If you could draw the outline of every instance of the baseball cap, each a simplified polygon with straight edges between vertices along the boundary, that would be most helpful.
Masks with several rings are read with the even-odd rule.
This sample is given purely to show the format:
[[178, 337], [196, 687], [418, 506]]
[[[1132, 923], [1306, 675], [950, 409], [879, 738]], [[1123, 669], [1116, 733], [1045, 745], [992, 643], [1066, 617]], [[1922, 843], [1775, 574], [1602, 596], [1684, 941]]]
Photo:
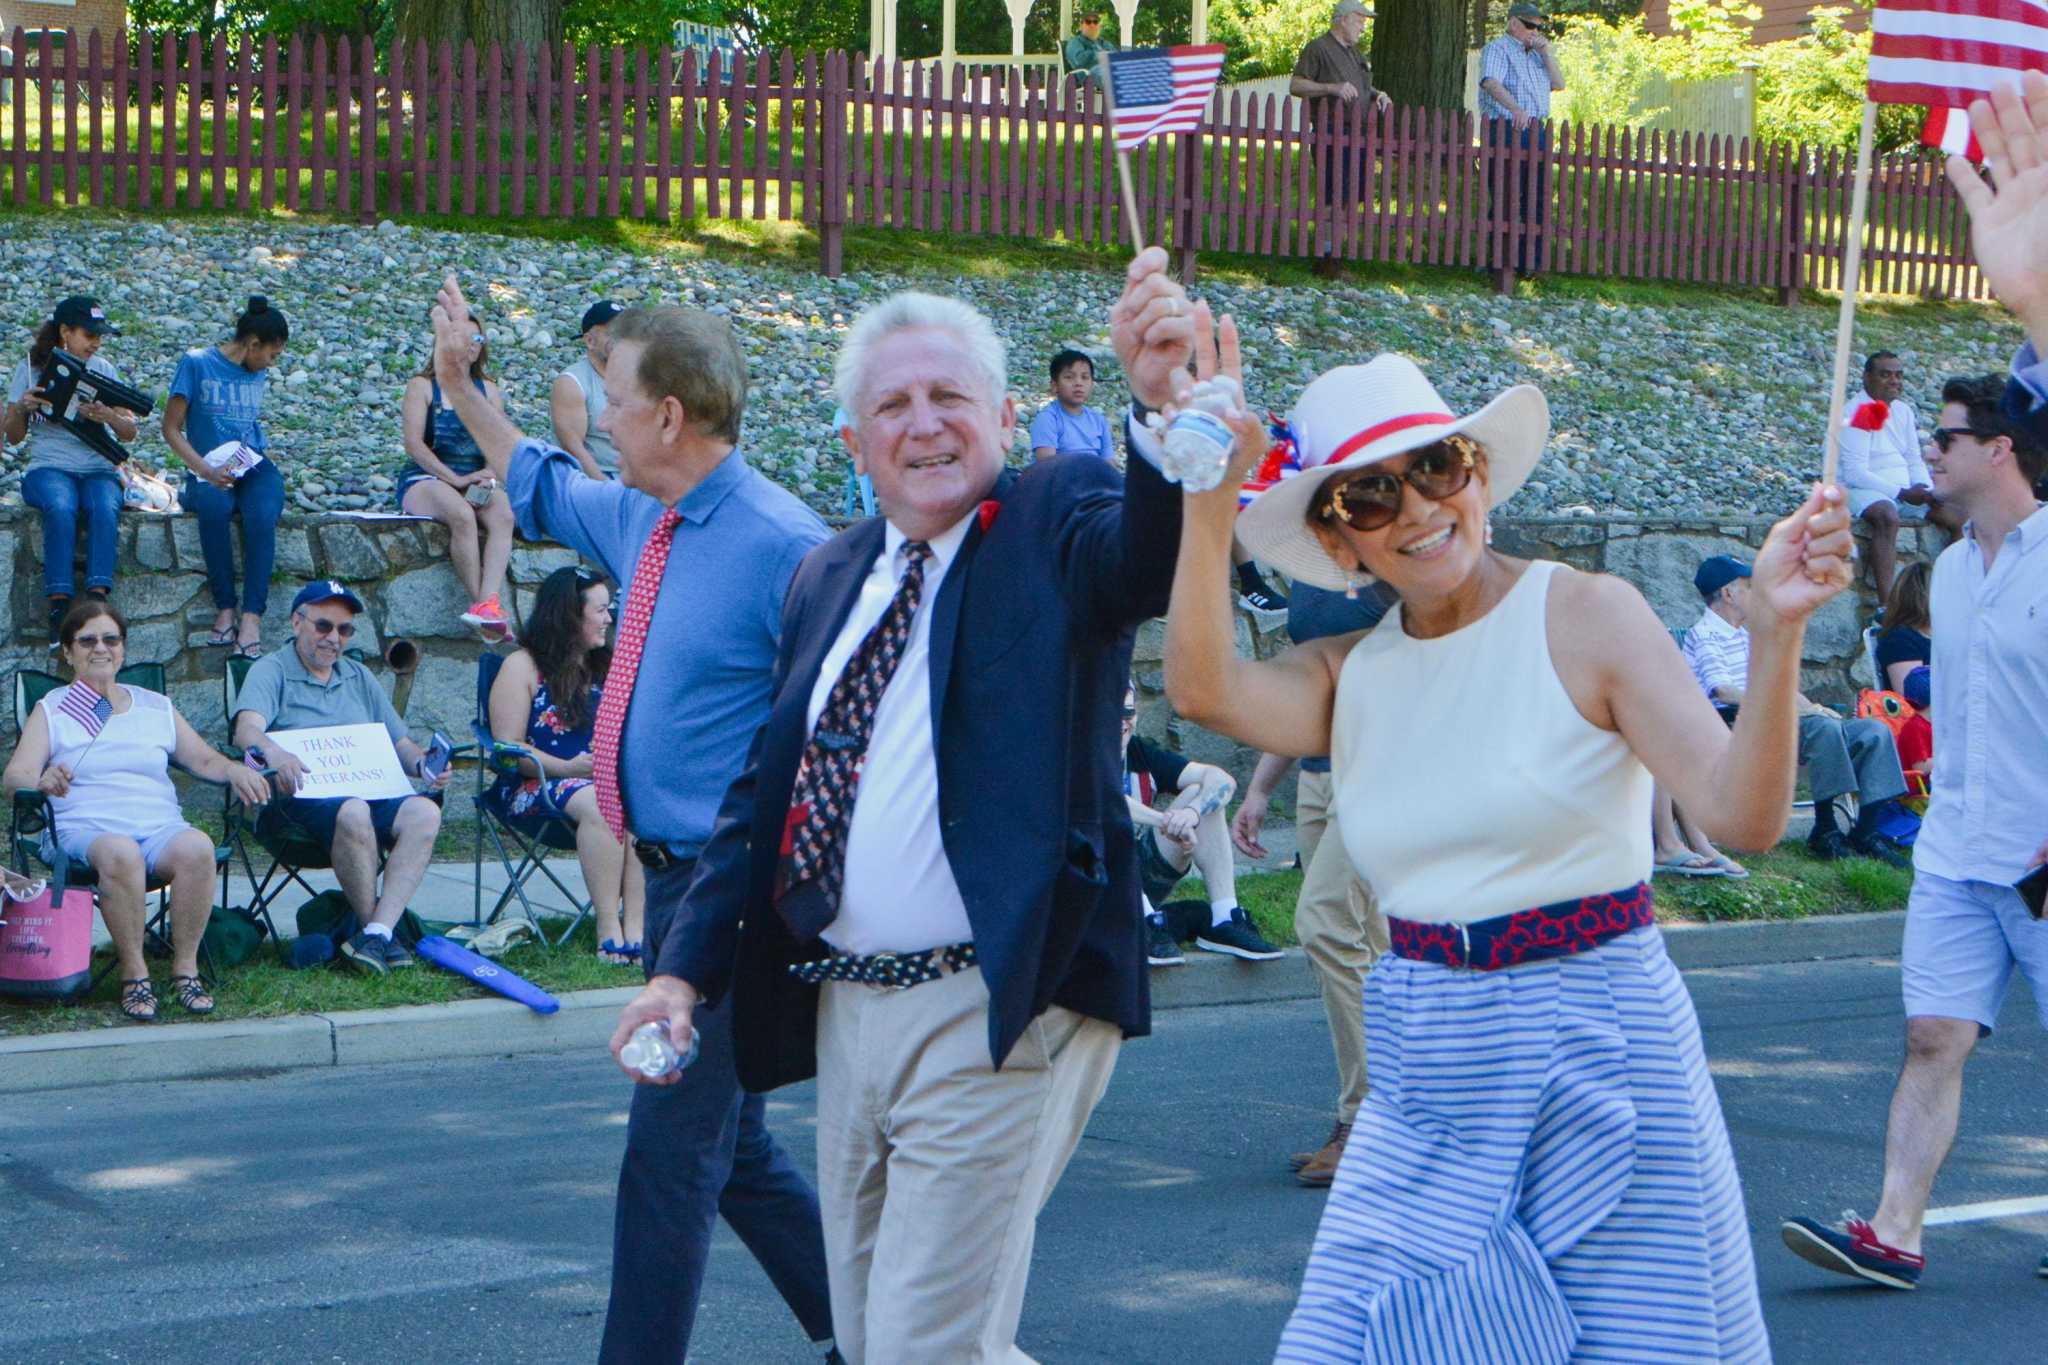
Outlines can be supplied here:
[[1697, 569], [1694, 579], [1695, 588], [1703, 598], [1710, 600], [1731, 582], [1751, 577], [1751, 570], [1747, 564], [1731, 556], [1717, 555], [1705, 559]]
[[333, 579], [324, 579], [310, 582], [298, 592], [293, 600], [291, 608], [294, 612], [308, 606], [328, 601], [339, 601], [358, 614], [364, 610], [362, 601], [341, 581]]
[[608, 324], [626, 310], [626, 305], [610, 300], [601, 300], [589, 306], [582, 318], [581, 329], [577, 335], [579, 339], [596, 327]]
[[120, 330], [109, 322], [104, 311], [95, 299], [85, 296], [70, 296], [58, 303], [52, 313], [52, 320], [59, 325], [82, 328], [92, 335], [121, 335]]
[[1362, 15], [1369, 18], [1374, 17], [1374, 11], [1364, 4], [1362, 0], [1339, 0], [1332, 12], [1332, 21], [1351, 15]]
[[1507, 12], [1507, 18], [1527, 21], [1546, 22], [1548, 17], [1545, 11], [1539, 7], [1523, 0], [1523, 2], [1512, 5]]

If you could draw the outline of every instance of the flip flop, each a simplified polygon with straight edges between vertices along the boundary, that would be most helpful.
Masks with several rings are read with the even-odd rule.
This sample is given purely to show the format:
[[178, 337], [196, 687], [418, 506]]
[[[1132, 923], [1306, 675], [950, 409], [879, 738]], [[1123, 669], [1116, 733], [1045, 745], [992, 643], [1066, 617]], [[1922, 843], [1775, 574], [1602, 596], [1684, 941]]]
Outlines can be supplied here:
[[1673, 875], [1692, 877], [1710, 877], [1727, 875], [1725, 871], [1716, 866], [1712, 860], [1698, 854], [1690, 853], [1668, 861], [1657, 861], [1653, 863], [1653, 873], [1669, 873]]
[[262, 658], [266, 652], [262, 641], [258, 640], [249, 643], [236, 645], [233, 651], [235, 656], [251, 660], [257, 660]]
[[606, 938], [598, 946], [600, 961], [606, 965], [619, 966], [631, 966], [639, 959], [638, 945], [622, 944]]
[[1731, 880], [1740, 880], [1749, 878], [1751, 874], [1747, 868], [1723, 855], [1712, 860], [1719, 869], [1718, 875]]
[[238, 629], [232, 625], [226, 628], [212, 630], [207, 634], [206, 642], [208, 646], [219, 647], [233, 645], [237, 637]]

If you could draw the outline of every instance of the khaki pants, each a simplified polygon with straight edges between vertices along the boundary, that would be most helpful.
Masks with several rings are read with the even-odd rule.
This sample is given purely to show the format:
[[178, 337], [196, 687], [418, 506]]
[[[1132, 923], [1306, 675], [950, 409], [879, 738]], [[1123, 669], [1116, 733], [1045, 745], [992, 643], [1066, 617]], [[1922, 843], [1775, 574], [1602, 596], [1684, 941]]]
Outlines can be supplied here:
[[1333, 823], [1331, 774], [1303, 772], [1298, 775], [1296, 831], [1305, 876], [1295, 911], [1295, 932], [1320, 986], [1340, 1078], [1338, 1122], [1350, 1123], [1365, 1094], [1368, 1082], [1362, 996], [1365, 974], [1389, 945], [1388, 929], [1371, 890], [1356, 874]]
[[836, 1343], [850, 1365], [1029, 1365], [1014, 1343], [1039, 1213], [1057, 1183], [1112, 1072], [1122, 1039], [1117, 1026], [1052, 1006], [1030, 1024], [999, 1072], [989, 1062], [987, 991], [978, 968], [898, 992], [838, 982], [823, 986], [818, 1025], [818, 1180]]

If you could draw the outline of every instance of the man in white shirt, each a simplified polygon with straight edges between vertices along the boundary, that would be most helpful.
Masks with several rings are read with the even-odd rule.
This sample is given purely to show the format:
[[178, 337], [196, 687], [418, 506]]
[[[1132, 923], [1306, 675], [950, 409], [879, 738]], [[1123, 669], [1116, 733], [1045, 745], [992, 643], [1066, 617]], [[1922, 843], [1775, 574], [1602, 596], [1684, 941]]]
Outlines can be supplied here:
[[[1799, 762], [1806, 767], [1813, 798], [1814, 826], [1808, 840], [1808, 851], [1824, 861], [1857, 854], [1903, 868], [1906, 859], [1876, 832], [1883, 804], [1905, 793], [1906, 785], [1891, 729], [1875, 720], [1848, 720], [1800, 695]], [[1685, 637], [1684, 654], [1702, 688], [1725, 715], [1741, 704], [1747, 683], [1751, 639], [1745, 627], [1749, 566], [1729, 556], [1713, 556], [1701, 563], [1694, 584], [1707, 604], [1702, 616]], [[1846, 838], [1839, 829], [1834, 799], [1853, 791], [1858, 795], [1860, 814]]]
[[[1978, 1038], [1993, 1025], [2015, 966], [2027, 974], [2038, 1011], [2048, 1023], [2048, 925], [2029, 916], [2012, 884], [2048, 863], [2048, 554], [2048, 517], [2033, 492], [2048, 476], [2048, 375], [2039, 359], [2048, 349], [2048, 236], [2039, 227], [2048, 203], [2048, 75], [2029, 71], [2021, 89], [2003, 88], [1968, 111], [1991, 177], [1960, 157], [1949, 158], [1948, 175], [1970, 213], [1973, 252], [1994, 294], [2014, 312], [2028, 337], [2009, 375], [1946, 385], [1930, 468], [1935, 492], [1968, 518], [1963, 537], [1940, 556], [1933, 577], [1933, 683], [1940, 727], [1932, 800], [1915, 847], [1916, 873], [1901, 956], [1908, 1045], [1887, 1122], [1883, 1194], [1872, 1219], [1849, 1216], [1838, 1226], [1795, 1217], [1780, 1228], [1788, 1248], [1818, 1266], [1895, 1288], [1913, 1289], [1923, 1273], [1922, 1226], [1933, 1183], [1960, 1121], [1961, 1071]], [[2048, 1256], [2036, 1268], [2048, 1278]]]
[[1848, 496], [1851, 514], [1865, 522], [1870, 534], [1873, 583], [1880, 597], [1888, 597], [1896, 568], [1896, 537], [1902, 520], [1927, 520], [1954, 535], [1961, 527], [1961, 518], [1940, 504], [1932, 492], [1915, 410], [1904, 396], [1906, 370], [1894, 352], [1879, 350], [1868, 356], [1863, 371], [1864, 394], [1853, 400], [1846, 411], [1840, 446], [1840, 482]]

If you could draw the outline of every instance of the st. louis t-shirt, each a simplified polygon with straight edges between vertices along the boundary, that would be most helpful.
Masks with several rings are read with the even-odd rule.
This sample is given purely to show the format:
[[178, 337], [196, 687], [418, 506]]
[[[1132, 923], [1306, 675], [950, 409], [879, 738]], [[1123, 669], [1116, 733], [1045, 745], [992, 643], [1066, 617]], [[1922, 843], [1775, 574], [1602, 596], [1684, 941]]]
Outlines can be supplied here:
[[187, 400], [186, 437], [201, 456], [230, 441], [239, 441], [258, 452], [267, 449], [260, 419], [268, 371], [253, 372], [226, 357], [216, 346], [190, 350], [181, 359], [169, 391], [172, 397], [182, 396]]

